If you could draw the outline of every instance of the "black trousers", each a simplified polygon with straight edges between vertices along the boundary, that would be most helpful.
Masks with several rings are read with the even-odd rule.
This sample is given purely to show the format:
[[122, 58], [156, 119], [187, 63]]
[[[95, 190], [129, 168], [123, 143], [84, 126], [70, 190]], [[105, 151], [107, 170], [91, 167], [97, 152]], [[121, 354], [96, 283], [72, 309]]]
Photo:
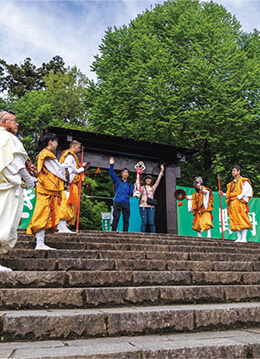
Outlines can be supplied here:
[[129, 224], [130, 210], [130, 204], [128, 203], [129, 204], [119, 202], [115, 202], [113, 210], [113, 216], [112, 231], [116, 231], [120, 217], [121, 210], [122, 210], [123, 218], [123, 231], [128, 231]]

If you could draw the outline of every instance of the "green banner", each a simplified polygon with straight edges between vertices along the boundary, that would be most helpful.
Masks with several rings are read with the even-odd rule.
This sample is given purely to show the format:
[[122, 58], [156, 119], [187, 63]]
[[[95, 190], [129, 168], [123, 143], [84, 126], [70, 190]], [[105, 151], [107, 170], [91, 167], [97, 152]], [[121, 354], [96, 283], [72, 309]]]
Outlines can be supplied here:
[[[185, 198], [181, 207], [177, 206], [178, 226], [178, 234], [185, 236], [197, 236], [197, 232], [192, 229], [193, 214], [188, 212], [188, 202]], [[252, 229], [247, 231], [247, 240], [253, 242], [260, 242], [260, 228], [258, 225], [257, 218], [260, 218], [260, 198], [253, 198], [249, 203], [249, 217], [252, 225]], [[212, 238], [222, 238], [221, 231], [221, 218], [219, 196], [218, 192], [213, 192], [214, 198], [214, 211], [212, 212], [213, 216], [213, 224], [214, 228], [210, 230]], [[229, 219], [227, 212], [227, 205], [225, 202], [225, 197], [222, 197], [222, 206], [223, 220], [224, 238], [227, 239], [236, 240], [237, 236], [235, 232], [230, 232]], [[181, 189], [185, 190], [186, 194], [190, 195], [194, 192], [193, 188], [177, 186], [177, 189]], [[206, 238], [207, 234], [206, 231], [202, 232], [202, 236]]]
[[28, 188], [23, 190], [23, 201], [24, 201], [23, 205], [23, 209], [21, 221], [19, 228], [27, 228], [30, 222], [31, 218], [32, 217], [36, 201], [36, 196], [33, 188]]

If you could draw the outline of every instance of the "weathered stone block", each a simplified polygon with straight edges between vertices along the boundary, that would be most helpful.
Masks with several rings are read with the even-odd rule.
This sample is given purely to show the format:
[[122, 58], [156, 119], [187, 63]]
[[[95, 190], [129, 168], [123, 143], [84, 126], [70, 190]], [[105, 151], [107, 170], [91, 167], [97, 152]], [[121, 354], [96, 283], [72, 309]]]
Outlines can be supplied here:
[[153, 285], [160, 284], [165, 284], [169, 285], [173, 284], [190, 284], [191, 282], [191, 275], [189, 271], [184, 272], [180, 271], [165, 271], [161, 272], [157, 271], [135, 271], [137, 272], [133, 272], [133, 283], [136, 285], [148, 285], [155, 284]]
[[7, 312], [4, 317], [3, 322], [3, 336], [10, 336], [14, 339], [22, 339], [26, 340], [43, 338], [50, 339], [61, 339], [99, 336], [103, 336], [105, 327], [104, 322], [104, 316], [101, 312], [94, 310], [57, 310], [53, 311], [33, 311]]
[[131, 305], [135, 304], [140, 305], [158, 303], [159, 297], [159, 288], [149, 287], [127, 287], [125, 288], [93, 288], [85, 289], [86, 302], [87, 306], [104, 306]]
[[199, 308], [195, 308], [195, 328], [200, 330], [203, 329], [203, 330], [207, 329], [234, 328], [244, 326], [255, 325], [259, 325], [260, 321], [260, 305], [257, 303], [234, 303], [232, 304], [214, 305], [213, 304], [211, 308], [210, 305]]
[[214, 262], [213, 269], [213, 270], [218, 271], [251, 271], [253, 270], [253, 266], [251, 262]]
[[239, 302], [240, 301], [248, 301], [259, 300], [260, 298], [260, 286], [256, 285], [250, 285], [244, 286], [246, 285], [241, 285], [239, 286], [229, 286], [225, 288], [226, 300], [229, 301]]
[[19, 289], [2, 289], [0, 292], [0, 304], [1, 308], [17, 309], [26, 308], [31, 309], [36, 308], [40, 308], [44, 309], [49, 308], [76, 308], [83, 307], [82, 289], [77, 289], [75, 288], [71, 289], [65, 288], [67, 289], [46, 288], [42, 289], [37, 288], [25, 289], [17, 288]]
[[67, 273], [69, 285], [74, 286], [108, 286], [129, 285], [133, 283], [132, 276], [133, 276], [132, 272], [128, 271], [75, 271], [75, 272], [71, 271]]
[[241, 283], [242, 281], [242, 273], [240, 272], [204, 272], [200, 271], [202, 272], [193, 272], [192, 275], [192, 283], [195, 284], [224, 284]]
[[57, 260], [56, 259], [52, 259], [38, 258], [40, 259], [33, 258], [29, 259], [17, 258], [4, 258], [2, 259], [1, 260], [1, 264], [11, 268], [14, 270], [23, 271], [23, 270], [30, 271], [34, 270], [43, 271], [50, 271], [55, 270], [57, 264]]
[[208, 261], [167, 261], [167, 269], [171, 271], [179, 270], [186, 271], [207, 271], [212, 270], [213, 264], [212, 262]]
[[145, 259], [146, 255], [147, 254], [143, 251], [99, 251], [99, 257], [105, 259]]
[[165, 270], [166, 266], [166, 261], [160, 260], [137, 260], [139, 261], [131, 260], [115, 260], [115, 266], [116, 270], [150, 270], [148, 271], [155, 270], [161, 271]]
[[36, 272], [30, 271], [24, 272], [26, 271], [15, 271], [7, 273], [9, 274], [7, 276], [5, 272], [0, 272], [0, 287], [4, 288], [15, 287], [61, 287], [65, 284], [66, 272], [58, 271], [50, 272], [52, 271], [45, 271], [47, 272], [42, 271]]
[[174, 287], [160, 287], [160, 296], [163, 304], [164, 303], [204, 303], [208, 303], [224, 302], [224, 289], [220, 287], [202, 286], [176, 286]]
[[260, 272], [250, 272], [248, 273], [244, 272], [242, 276], [243, 282], [245, 284], [260, 284]]
[[73, 258], [70, 258], [66, 259], [59, 259], [58, 262], [58, 268], [61, 270], [94, 270], [92, 271], [99, 270], [97, 271], [104, 270], [112, 270], [114, 267], [114, 261], [109, 259], [98, 260], [92, 259], [87, 259], [79, 258], [81, 259]]
[[143, 334], [170, 331], [182, 331], [187, 330], [189, 331], [193, 329], [193, 311], [184, 309], [174, 309], [171, 307], [144, 308], [140, 308], [133, 309], [121, 309], [120, 311], [111, 309], [106, 311], [108, 318], [108, 331], [109, 335], [120, 335]]

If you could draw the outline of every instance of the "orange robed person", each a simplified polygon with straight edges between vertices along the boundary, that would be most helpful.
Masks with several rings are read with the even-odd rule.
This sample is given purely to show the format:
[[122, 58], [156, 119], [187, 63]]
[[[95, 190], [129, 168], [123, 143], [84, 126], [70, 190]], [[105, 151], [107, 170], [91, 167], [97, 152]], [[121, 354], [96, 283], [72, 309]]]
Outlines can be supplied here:
[[248, 214], [249, 210], [248, 203], [253, 197], [253, 190], [249, 179], [241, 176], [241, 167], [234, 165], [231, 172], [233, 179], [227, 186], [227, 192], [218, 191], [222, 196], [226, 196], [226, 202], [228, 207], [228, 211], [230, 226], [230, 231], [236, 231], [238, 239], [235, 242], [247, 243], [247, 230], [252, 228], [252, 226]]
[[191, 196], [187, 196], [188, 202], [188, 208], [189, 212], [193, 211], [193, 216], [194, 216], [192, 228], [194, 230], [197, 232], [198, 237], [202, 237], [202, 232], [207, 231], [207, 237], [211, 239], [211, 228], [213, 228], [212, 220], [213, 220], [212, 212], [213, 210], [213, 204], [214, 198], [211, 189], [208, 188], [202, 185], [203, 181], [202, 177], [199, 176], [194, 178], [194, 185], [195, 191]]
[[37, 159], [38, 179], [38, 185], [36, 189], [36, 203], [33, 215], [27, 230], [27, 234], [34, 234], [36, 237], [36, 245], [35, 249], [51, 250], [55, 249], [45, 245], [45, 233], [52, 233], [56, 231], [60, 218], [60, 207], [62, 195], [62, 191], [64, 190], [64, 182], [66, 181], [65, 170], [66, 167], [60, 164], [53, 152], [55, 151], [58, 146], [58, 139], [54, 133], [47, 133], [42, 136], [41, 143], [42, 150], [39, 154]]
[[[67, 227], [70, 225], [74, 225], [77, 217], [79, 190], [78, 186], [80, 179], [80, 174], [84, 172], [87, 164], [84, 162], [81, 168], [77, 155], [81, 150], [81, 143], [74, 139], [70, 144], [69, 149], [63, 151], [60, 159], [60, 163], [67, 165], [68, 170], [69, 174], [69, 190], [62, 191], [62, 201], [60, 213], [60, 221], [58, 227], [59, 232], [73, 232]], [[82, 179], [84, 181], [84, 174]]]

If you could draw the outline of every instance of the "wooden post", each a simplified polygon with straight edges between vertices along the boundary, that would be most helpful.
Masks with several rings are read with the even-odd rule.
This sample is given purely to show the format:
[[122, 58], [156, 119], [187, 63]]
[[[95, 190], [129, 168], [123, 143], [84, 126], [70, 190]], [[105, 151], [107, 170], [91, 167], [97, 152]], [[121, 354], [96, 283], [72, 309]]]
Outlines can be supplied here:
[[180, 178], [180, 168], [173, 165], [172, 165], [165, 167], [165, 179], [166, 201], [166, 209], [167, 229], [167, 233], [178, 234], [177, 217], [177, 205], [176, 200], [174, 196], [174, 193], [176, 189], [176, 178]]

